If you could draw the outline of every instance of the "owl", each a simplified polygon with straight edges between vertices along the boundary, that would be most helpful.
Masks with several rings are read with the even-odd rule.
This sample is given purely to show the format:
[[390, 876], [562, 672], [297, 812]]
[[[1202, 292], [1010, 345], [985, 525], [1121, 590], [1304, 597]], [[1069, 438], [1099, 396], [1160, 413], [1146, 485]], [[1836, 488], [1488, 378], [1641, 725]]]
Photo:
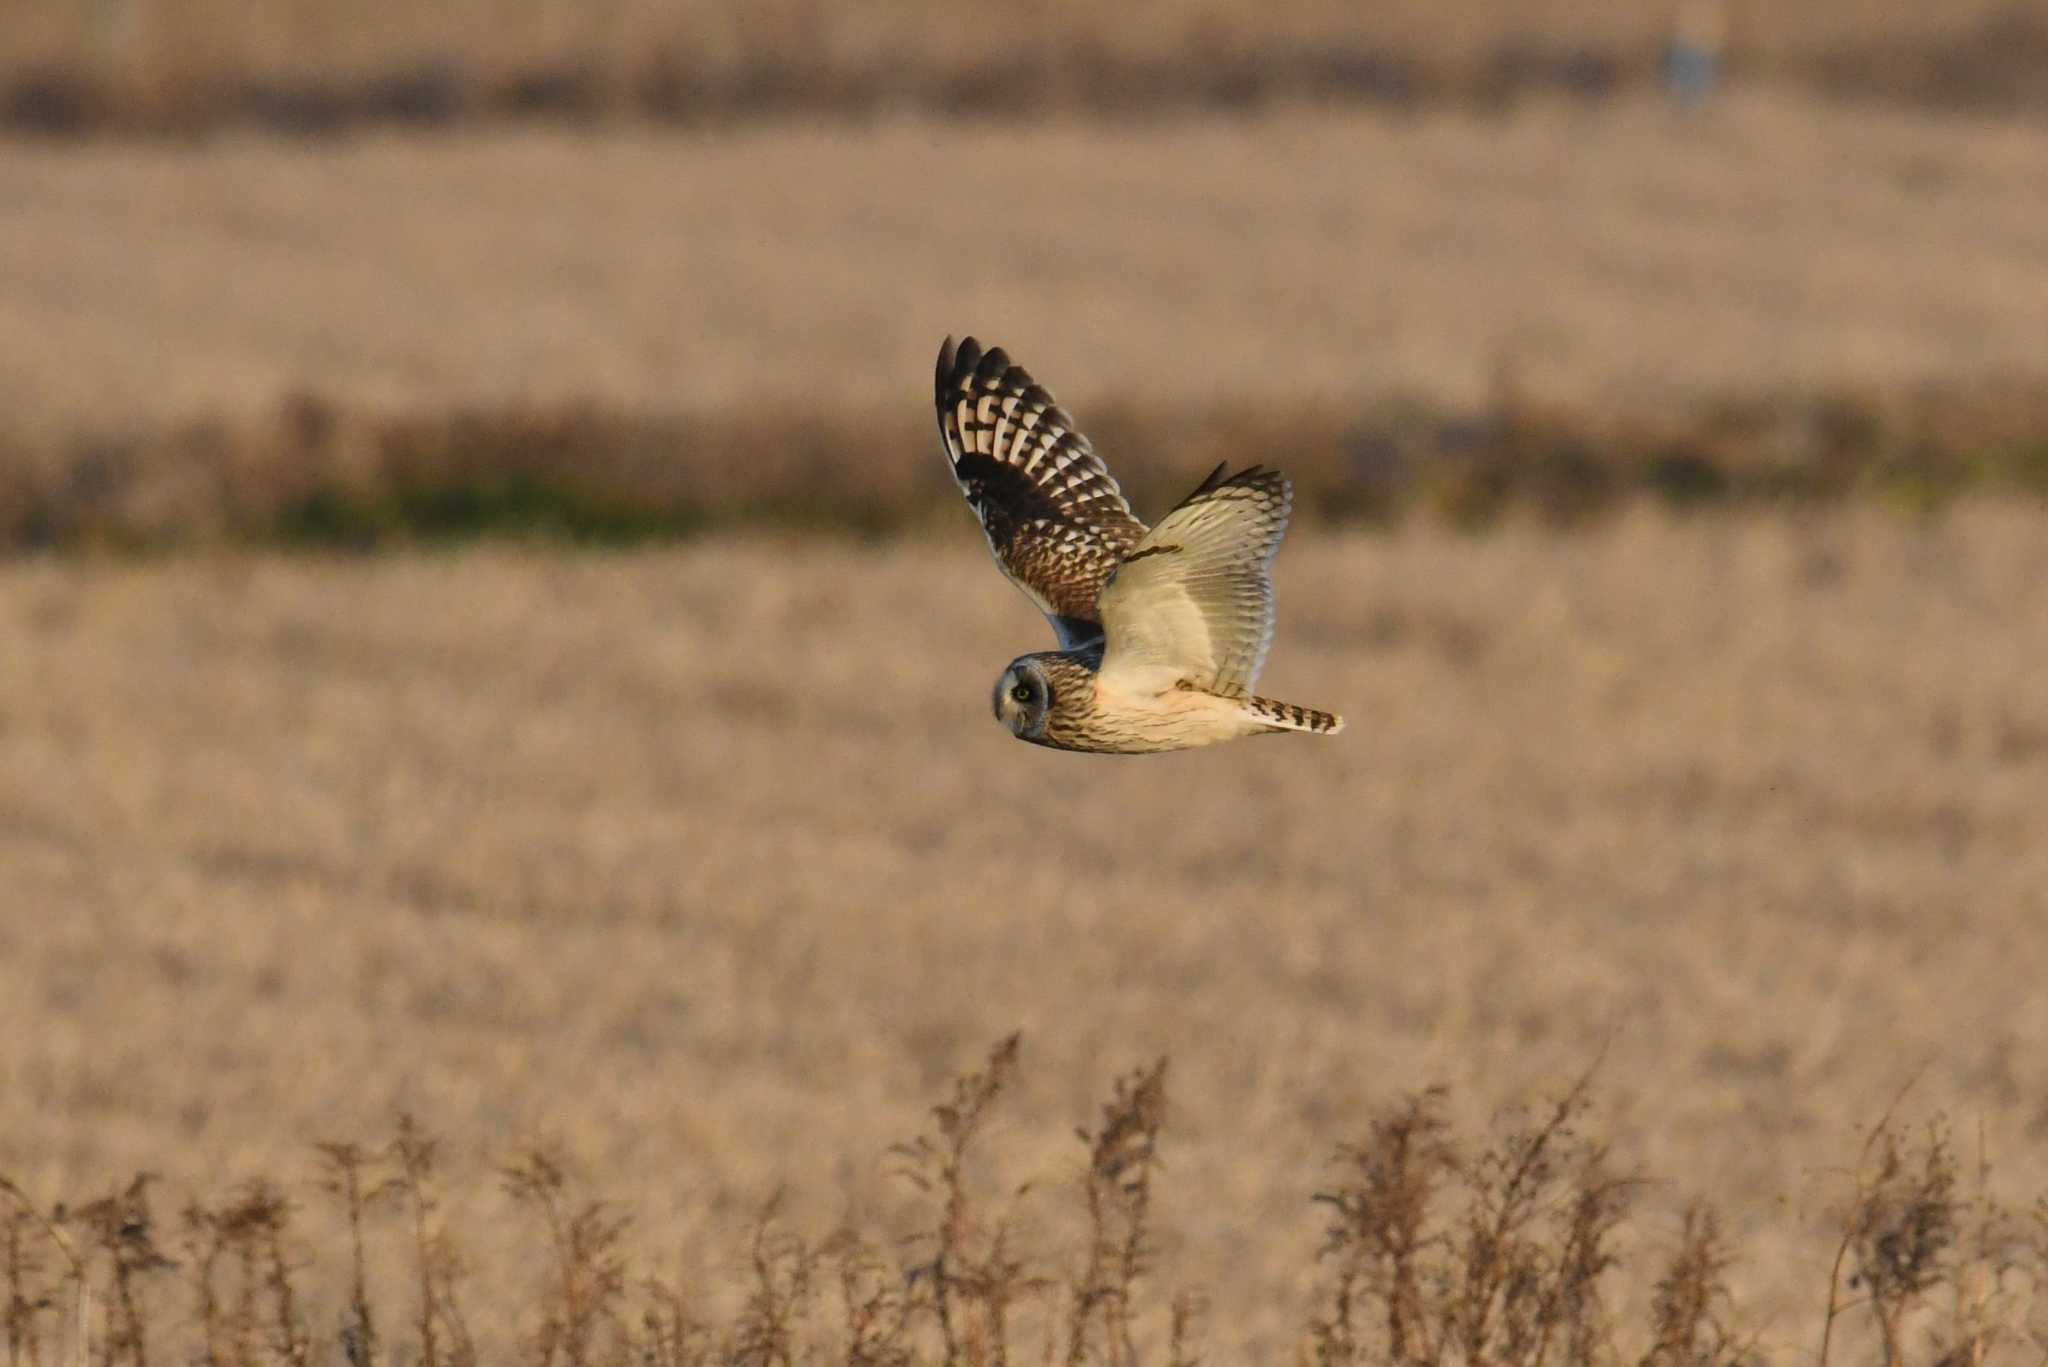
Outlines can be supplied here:
[[1257, 696], [1250, 690], [1274, 637], [1274, 599], [1269, 570], [1291, 512], [1291, 487], [1284, 474], [1255, 466], [1230, 475], [1222, 464], [1151, 530], [1138, 520], [1103, 462], [1053, 396], [1001, 350], [947, 337], [938, 355], [935, 382], [938, 427], [951, 470], [982, 527], [999, 569], [1048, 617], [1060, 649], [1022, 655], [1002, 672], [992, 696], [994, 714], [1018, 739], [1058, 749], [1123, 754], [1169, 751], [1278, 731], [1335, 735], [1345, 723], [1333, 714]]

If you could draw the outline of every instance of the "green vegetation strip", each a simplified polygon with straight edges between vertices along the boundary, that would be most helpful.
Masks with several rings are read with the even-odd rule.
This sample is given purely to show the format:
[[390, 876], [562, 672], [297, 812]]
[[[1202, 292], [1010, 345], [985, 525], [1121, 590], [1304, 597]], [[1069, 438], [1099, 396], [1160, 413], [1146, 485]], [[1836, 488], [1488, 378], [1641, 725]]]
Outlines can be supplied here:
[[[55, 448], [0, 441], [0, 549], [151, 551], [221, 543], [353, 551], [494, 537], [608, 546], [675, 539], [742, 524], [880, 536], [939, 515], [955, 501], [922, 411], [858, 412], [788, 419], [651, 417], [579, 405], [556, 411], [472, 411], [392, 418], [301, 395], [249, 421], [206, 420], [143, 436], [81, 438]], [[1293, 477], [1302, 520], [1373, 524], [1417, 515], [1475, 529], [1515, 514], [1569, 527], [1644, 500], [1682, 510], [1869, 497], [1924, 511], [1965, 493], [2048, 498], [2048, 385], [1874, 397], [1835, 395], [1708, 404], [1681, 418], [1628, 420], [1508, 396], [1477, 412], [1391, 399], [1348, 411], [1281, 403], [1190, 411], [1169, 405], [1090, 410], [1089, 429], [1141, 511], [1168, 504], [1216, 461], [1277, 463]]]

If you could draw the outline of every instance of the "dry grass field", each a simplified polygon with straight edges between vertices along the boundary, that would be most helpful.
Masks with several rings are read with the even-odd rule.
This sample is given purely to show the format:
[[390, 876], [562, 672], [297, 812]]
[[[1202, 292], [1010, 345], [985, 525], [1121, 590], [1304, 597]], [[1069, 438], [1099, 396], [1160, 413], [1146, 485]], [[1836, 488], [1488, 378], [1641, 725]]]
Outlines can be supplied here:
[[[202, 532], [225, 517], [261, 518], [315, 481], [374, 486], [407, 449], [429, 467], [466, 443], [492, 462], [543, 460], [712, 504], [800, 498], [808, 489], [918, 506], [931, 494], [926, 376], [939, 337], [971, 330], [1013, 349], [1107, 440], [1121, 470], [1162, 493], [1200, 456], [1164, 446], [1237, 431], [1289, 451], [1304, 486], [1341, 493], [1358, 482], [1357, 427], [1368, 406], [1393, 400], [1484, 421], [1503, 399], [1686, 430], [1719, 403], [1847, 393], [1868, 460], [1929, 446], [1960, 460], [2048, 431], [2035, 377], [2048, 372], [2047, 139], [2036, 125], [1846, 107], [1746, 93], [1693, 120], [1649, 100], [1532, 105], [1505, 116], [1308, 111], [1125, 124], [962, 125], [913, 119], [814, 128], [767, 125], [716, 133], [528, 131], [303, 143], [232, 137], [198, 144], [12, 145], [0, 166], [0, 274], [0, 520], [13, 540], [47, 508], [145, 533]], [[2003, 385], [2014, 413], [1929, 439], [1893, 412], [1918, 394]], [[1731, 460], [1813, 467], [1824, 441], [1736, 423]], [[501, 426], [392, 441], [390, 423], [468, 412]], [[311, 395], [332, 421], [301, 422], [293, 395]], [[559, 442], [531, 432], [566, 413]], [[1020, 207], [1017, 184], [1048, 189]]]
[[[0, 1335], [17, 1363], [744, 1364], [1635, 1364], [2042, 1362], [2048, 1355], [2048, 596], [2048, 121], [2048, 9], [1998, 0], [1733, 5], [1734, 85], [1687, 114], [1652, 84], [1672, 7], [1595, 1], [1060, 5], [767, 3], [19, 0], [0, 8], [0, 489]], [[933, 451], [927, 376], [946, 332], [1004, 345], [1060, 393], [1149, 513], [1221, 458], [1279, 464], [1299, 481], [1268, 692], [1349, 716], [1346, 733], [1126, 761], [1021, 747], [987, 716], [987, 687], [1045, 628], [994, 572]], [[92, 1352], [78, 1353], [69, 1294], [84, 1281]]]
[[[1689, 1197], [1715, 1202], [1739, 1258], [1726, 1278], [1768, 1361], [1812, 1362], [1835, 1237], [1829, 1214], [1865, 1131], [1897, 1096], [1902, 1124], [1945, 1111], [1972, 1185], [1981, 1155], [1995, 1196], [2023, 1205], [2048, 1188], [2048, 997], [2041, 992], [2048, 795], [2048, 515], [1969, 500], [1931, 521], [1861, 510], [1677, 520], [1640, 510], [1567, 538], [1515, 523], [1481, 539], [1415, 527], [1383, 536], [1298, 534], [1278, 562], [1282, 622], [1269, 691], [1347, 713], [1347, 733], [1131, 761], [1090, 760], [1017, 745], [986, 714], [988, 681], [1044, 628], [987, 564], [965, 513], [942, 539], [866, 547], [827, 540], [713, 538], [663, 552], [569, 557], [505, 549], [362, 560], [202, 556], [152, 563], [15, 560], [0, 576], [0, 1040], [0, 1170], [41, 1201], [84, 1198], [153, 1171], [163, 1211], [258, 1173], [289, 1183], [319, 1274], [307, 1314], [330, 1343], [346, 1256], [314, 1187], [314, 1140], [383, 1141], [401, 1110], [446, 1139], [447, 1216], [476, 1271], [467, 1314], [499, 1353], [530, 1320], [533, 1257], [492, 1175], [536, 1137], [634, 1217], [627, 1244], [712, 1307], [746, 1283], [746, 1231], [775, 1192], [789, 1228], [902, 1230], [906, 1193], [887, 1154], [1000, 1035], [1021, 1028], [1025, 1059], [987, 1134], [990, 1190], [1028, 1178], [1062, 1211], [1089, 1165], [1075, 1137], [1116, 1074], [1171, 1055], [1163, 1168], [1152, 1178], [1160, 1286], [1204, 1290], [1211, 1362], [1288, 1360], [1308, 1319], [1332, 1153], [1404, 1092], [1441, 1082], [1460, 1133], [1483, 1135], [1497, 1108], [1551, 1097], [1599, 1060], [1587, 1130], [1611, 1142], [1613, 1169], [1651, 1177], [1620, 1237], [1632, 1249], [1671, 1246]], [[1644, 1303], [1650, 1276], [1628, 1261], [1615, 1294]], [[1876, 1359], [1860, 1329], [1835, 1360]]]
[[[355, 70], [450, 53], [508, 66], [563, 55], [644, 56], [651, 47], [672, 46], [706, 67], [762, 52], [849, 64], [890, 56], [902, 62], [941, 55], [961, 68], [992, 64], [994, 55], [1052, 43], [1163, 56], [1278, 38], [1326, 46], [1357, 38], [1400, 51], [1477, 60], [1505, 37], [1653, 48], [1669, 30], [1672, 4], [1617, 5], [1604, 0], [1467, 0], [1453, 5], [1397, 0], [1363, 9], [1329, 0], [1277, 0], [1254, 13], [1219, 0], [1139, 0], [1115, 7], [1028, 3], [967, 18], [942, 0], [893, 0], [865, 7], [815, 0], [677, 7], [641, 0], [579, 6], [566, 0], [442, 0], [428, 7], [381, 0], [365, 7], [328, 0], [279, 0], [254, 14], [223, 0], [16, 0], [1, 22], [11, 58], [24, 64], [128, 58], [181, 74], [245, 68]], [[1841, 49], [1880, 34], [1896, 41], [1932, 41], [2029, 7], [2009, 0], [1962, 0], [1936, 8], [1893, 0], [1819, 0], [1799, 7], [1737, 2], [1730, 8], [1737, 35], [1766, 56]]]
[[1676, 14], [1696, 33], [1715, 12], [1743, 77], [1917, 104], [2039, 110], [2039, 78], [2048, 61], [2048, 14], [2037, 0], [1957, 0], [1937, 6], [1894, 0], [1818, 0], [1793, 6], [1754, 0], [1518, 0], [1393, 0], [1365, 7], [1328, 0], [1280, 0], [1253, 7], [1212, 0], [1138, 0], [1120, 5], [1022, 4], [969, 14], [939, 0], [852, 4], [815, 0], [669, 5], [649, 1], [439, 0], [434, 4], [283, 0], [253, 8], [220, 0], [17, 0], [0, 11], [0, 123], [42, 132], [191, 132], [234, 122], [321, 133], [375, 119], [430, 127], [492, 118], [705, 120], [791, 112], [861, 113], [916, 108], [1027, 116], [1080, 108], [1108, 114], [1326, 99], [1398, 106], [1496, 102], [1540, 89], [1597, 97], [1652, 83]]
[[[191, 145], [10, 146], [0, 180], [17, 211], [0, 220], [0, 268], [12, 282], [0, 319], [0, 395], [12, 426], [91, 430], [261, 409], [297, 388], [404, 408], [597, 400], [635, 412], [919, 410], [936, 340], [949, 330], [991, 332], [1025, 355], [1076, 406], [1142, 393], [1161, 402], [1357, 400], [1395, 390], [1478, 403], [1504, 364], [1545, 396], [1645, 408], [1708, 394], [1855, 384], [1873, 388], [2048, 371], [2048, 268], [2038, 223], [2048, 210], [2048, 134], [2030, 125], [1870, 111], [1756, 95], [1690, 121], [1647, 99], [1589, 113], [1559, 103], [1500, 117], [1311, 112], [1104, 127], [967, 125], [907, 119], [875, 126], [763, 127], [713, 134], [373, 136], [332, 147], [250, 138]], [[1018, 184], [1046, 187], [1040, 203], [1018, 204]]]

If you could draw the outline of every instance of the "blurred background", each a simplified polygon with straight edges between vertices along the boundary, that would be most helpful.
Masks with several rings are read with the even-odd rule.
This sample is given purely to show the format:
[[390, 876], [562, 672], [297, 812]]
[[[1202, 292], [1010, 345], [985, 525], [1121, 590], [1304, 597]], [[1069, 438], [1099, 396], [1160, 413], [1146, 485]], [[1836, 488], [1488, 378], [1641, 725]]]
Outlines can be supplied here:
[[[1768, 1359], [1810, 1352], [1833, 1246], [1828, 1184], [1889, 1104], [1975, 1134], [1988, 1193], [2023, 1206], [2048, 1186], [2048, 902], [2048, 4], [2007, 0], [1629, 0], [694, 3], [641, 0], [7, 0], [0, 25], [0, 1170], [47, 1207], [155, 1173], [179, 1201], [263, 1174], [301, 1190], [319, 1140], [382, 1141], [402, 1111], [440, 1135], [479, 1290], [507, 1343], [524, 1330], [494, 1172], [533, 1137], [634, 1218], [634, 1248], [718, 1302], [764, 1201], [804, 1228], [899, 1228], [903, 1193], [884, 1156], [996, 1039], [1022, 1028], [1025, 1062], [996, 1138], [1000, 1182], [1070, 1183], [1112, 1075], [1171, 1056], [1158, 1276], [1204, 1290], [1217, 1360], [1295, 1352], [1315, 1290], [1325, 1161], [1391, 1098], [1439, 1082], [1473, 1133], [1597, 1065], [1593, 1125], [1651, 1192], [1630, 1237], [1657, 1248], [1693, 1195], [1715, 1202], [1740, 1248], [1730, 1290]], [[1348, 715], [1346, 733], [1125, 762], [1020, 747], [987, 717], [989, 683], [1045, 629], [990, 563], [936, 452], [928, 375], [948, 332], [1007, 348], [1072, 409], [1148, 517], [1222, 460], [1279, 464], [1298, 487], [1265, 692]], [[333, 1338], [336, 1273], [306, 1312]], [[1615, 1294], [1647, 1303], [1655, 1278], [1628, 1265]]]

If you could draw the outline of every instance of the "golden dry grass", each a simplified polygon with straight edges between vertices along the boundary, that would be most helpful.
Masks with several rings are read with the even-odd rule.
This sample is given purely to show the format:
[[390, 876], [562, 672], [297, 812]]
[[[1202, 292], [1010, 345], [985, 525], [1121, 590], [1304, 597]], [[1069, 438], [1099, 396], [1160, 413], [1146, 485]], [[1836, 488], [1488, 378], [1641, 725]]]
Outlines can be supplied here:
[[[1918, 522], [1867, 507], [1677, 522], [1640, 506], [1566, 539], [1514, 519], [1484, 541], [1412, 524], [1377, 539], [1303, 528], [1280, 561], [1283, 626], [1269, 691], [1350, 714], [1346, 736], [1117, 764], [1036, 753], [986, 720], [984, 688], [1043, 628], [994, 574], [957, 507], [942, 542], [717, 536], [668, 551], [583, 557], [504, 549], [354, 562], [213, 554], [151, 563], [0, 561], [0, 1066], [0, 1170], [46, 1206], [159, 1173], [159, 1210], [200, 1196], [199, 1231], [272, 1228], [271, 1177], [304, 1204], [288, 1247], [324, 1345], [342, 1302], [347, 1231], [314, 1193], [316, 1140], [382, 1141], [403, 1111], [445, 1138], [446, 1216], [478, 1270], [468, 1308], [489, 1361], [545, 1326], [535, 1205], [561, 1199], [532, 1139], [636, 1218], [622, 1246], [729, 1323], [757, 1284], [745, 1246], [773, 1192], [787, 1229], [930, 1230], [888, 1156], [994, 1039], [1022, 1027], [1026, 1057], [984, 1136], [977, 1191], [1038, 1182], [1019, 1248], [1076, 1250], [1078, 1198], [1132, 1199], [1070, 1130], [1156, 1123], [1151, 1105], [1096, 1121], [1111, 1076], [1171, 1055], [1147, 1351], [1164, 1348], [1169, 1290], [1204, 1288], [1216, 1361], [1291, 1356], [1317, 1312], [1315, 1251], [1370, 1182], [1369, 1146], [1330, 1208], [1332, 1150], [1398, 1120], [1400, 1094], [1445, 1082], [1444, 1118], [1476, 1154], [1497, 1110], [1550, 1097], [1602, 1058], [1585, 1130], [1610, 1142], [1612, 1173], [1647, 1173], [1614, 1275], [1639, 1327], [1694, 1195], [1725, 1213], [1735, 1302], [1773, 1360], [1809, 1360], [1858, 1143], [1904, 1086], [1903, 1120], [1946, 1110], [1967, 1167], [1981, 1145], [2001, 1201], [2048, 1190], [2042, 844], [2048, 513], [1969, 500]], [[1298, 463], [1338, 507], [1369, 406], [1621, 435], [1697, 412], [1739, 462], [1825, 465], [1829, 417], [1749, 424], [1729, 412], [1843, 392], [1877, 459], [2040, 442], [2046, 144], [2033, 124], [1832, 107], [1776, 90], [1746, 89], [1691, 120], [1642, 98], [1397, 117], [1299, 108], [1233, 119], [971, 126], [893, 115], [865, 124], [268, 141], [7, 146], [0, 175], [0, 527], [35, 526], [66, 506], [146, 534], [257, 528], [312, 487], [602, 464], [629, 490], [742, 505], [799, 491], [841, 507], [948, 499], [923, 395], [937, 336], [969, 329], [1009, 346], [1058, 389], [1140, 491], [1191, 482], [1203, 452]], [[346, 80], [474, 32], [481, 9], [424, 6], [343, 31], [322, 8], [152, 8], [173, 25], [123, 55], [119, 4], [64, 10], [37, 1], [0, 16], [9, 61], [132, 63], [145, 86], [254, 72]], [[874, 25], [790, 4], [750, 31], [654, 33], [652, 10], [526, 8], [473, 53], [480, 70], [674, 57], [739, 72], [801, 28], [803, 70], [858, 68], [902, 26], [933, 71], [981, 61], [922, 3]], [[1451, 63], [1512, 40], [1496, 10], [1388, 6], [1362, 19], [1304, 0], [1261, 16], [1288, 43], [1364, 23]], [[1144, 62], [1234, 39], [1228, 12], [1144, 5], [1080, 12], [1052, 38]], [[1752, 51], [1819, 62], [1886, 5], [1759, 8]], [[1647, 44], [1662, 14], [1556, 0], [1543, 41]], [[1929, 1210], [1873, 1145], [1861, 1209]], [[383, 1306], [406, 1303], [404, 1238], [373, 1253]], [[71, 1215], [133, 1251], [121, 1200]], [[1860, 1319], [1836, 1359], [1877, 1352]], [[516, 1162], [524, 1217], [493, 1180]], [[1937, 425], [1915, 412], [1986, 392]], [[1975, 24], [1974, 4], [1914, 18]]]
[[906, 106], [1035, 113], [1076, 106], [1125, 112], [1165, 106], [1327, 95], [1402, 103], [1506, 95], [1529, 86], [1603, 91], [1651, 76], [1676, 11], [1720, 12], [1740, 70], [1896, 97], [2001, 106], [2036, 104], [2042, 28], [2038, 4], [1977, 0], [1932, 6], [1893, 0], [1823, 0], [1796, 6], [1738, 0], [1619, 4], [1595, 0], [1400, 0], [1364, 7], [1325, 0], [1283, 0], [1251, 8], [1212, 0], [1141, 0], [1121, 5], [1025, 4], [967, 14], [938, 0], [856, 5], [823, 0], [677, 6], [634, 0], [596, 5], [449, 0], [427, 5], [286, 0], [252, 9], [218, 0], [19, 0], [0, 12], [0, 85], [15, 78], [0, 111], [26, 127], [190, 129], [240, 117], [295, 128], [325, 128], [367, 115], [427, 123], [505, 112], [582, 118], [624, 110], [682, 118], [800, 108], [866, 112]]
[[[1927, 391], [2004, 385], [2021, 420], [1933, 446], [1969, 455], [2041, 430], [2031, 378], [2048, 372], [2048, 283], [2039, 234], [2048, 144], [2030, 124], [1886, 113], [1747, 94], [1693, 120], [1648, 101], [1525, 107], [1506, 117], [1308, 112], [1136, 124], [959, 125], [908, 119], [859, 127], [367, 138], [318, 146], [238, 138], [191, 145], [14, 146], [0, 163], [0, 187], [23, 210], [0, 217], [0, 441], [9, 447], [0, 515], [40, 503], [102, 505], [109, 520], [146, 531], [202, 528], [241, 507], [271, 508], [315, 476], [361, 485], [391, 461], [386, 423], [465, 410], [505, 421], [482, 443], [494, 458], [528, 460], [552, 439], [521, 440], [521, 414], [572, 415], [560, 462], [581, 470], [634, 462], [707, 499], [793, 498], [823, 477], [837, 495], [904, 501], [930, 439], [924, 380], [939, 336], [969, 330], [1012, 348], [1101, 434], [1122, 471], [1170, 484], [1195, 457], [1146, 446], [1229, 432], [1329, 450], [1298, 473], [1334, 489], [1357, 478], [1346, 437], [1368, 404], [1402, 396], [1436, 412], [1490, 416], [1502, 400], [1692, 430], [1716, 402], [1845, 391], [1879, 415]], [[1736, 423], [1737, 459], [1811, 466], [1813, 440]], [[318, 394], [343, 425], [309, 444], [288, 396]], [[1874, 443], [1914, 448], [1915, 425], [1901, 420]], [[585, 405], [617, 425], [577, 428]]]
[[[21, 0], [7, 8], [0, 36], [17, 62], [129, 62], [179, 75], [249, 68], [357, 70], [439, 54], [504, 65], [568, 55], [644, 56], [650, 47], [674, 46], [706, 69], [760, 54], [845, 65], [891, 55], [900, 60], [942, 56], [963, 67], [989, 64], [996, 54], [1050, 43], [1163, 56], [1280, 39], [1300, 42], [1363, 41], [1404, 51], [1477, 60], [1503, 37], [1652, 48], [1667, 32], [1671, 5], [1617, 5], [1597, 0], [1470, 0], [1451, 5], [1403, 0], [1363, 8], [1324, 0], [1279, 0], [1254, 12], [1216, 0], [1141, 0], [1118, 6], [1027, 4], [967, 15], [940, 0], [898, 0], [862, 7], [825, 0], [778, 0], [767, 5], [708, 4], [681, 8], [640, 0], [589, 6], [558, 0], [509, 6], [498, 0], [442, 0], [432, 5], [344, 5], [335, 0], [281, 0], [253, 13], [222, 0]], [[1953, 34], [2011, 7], [2010, 0], [1964, 0], [1937, 9], [1895, 0], [1821, 0], [1800, 7], [1738, 2], [1733, 8], [1738, 34], [1765, 56], [1838, 48], [1880, 32], [1900, 41]]]
[[0, 320], [0, 396], [13, 426], [87, 430], [257, 409], [299, 388], [403, 408], [597, 400], [638, 412], [917, 410], [939, 336], [973, 329], [1012, 346], [1077, 406], [1121, 395], [1169, 401], [1355, 398], [1401, 390], [1477, 403], [1505, 365], [1540, 394], [1640, 409], [1705, 394], [2048, 372], [2041, 234], [2048, 142], [2030, 125], [1873, 112], [1759, 95], [1690, 121], [1651, 101], [1403, 119], [1322, 111], [1103, 127], [960, 125], [906, 119], [863, 128], [768, 128], [713, 134], [366, 136], [336, 147], [260, 141], [8, 149], [0, 180], [20, 210], [0, 221], [0, 267], [12, 282]]
[[[258, 1172], [309, 1179], [315, 1139], [380, 1140], [401, 1108], [447, 1138], [454, 1172], [483, 1173], [538, 1134], [639, 1217], [632, 1237], [712, 1299], [743, 1280], [732, 1263], [760, 1204], [782, 1185], [788, 1219], [815, 1230], [842, 1214], [886, 1229], [901, 1198], [884, 1149], [925, 1127], [925, 1106], [997, 1036], [1021, 1026], [1028, 1059], [991, 1137], [1002, 1175], [1063, 1189], [1084, 1166], [1072, 1137], [1113, 1074], [1170, 1053], [1172, 1111], [1155, 1196], [1163, 1267], [1209, 1292], [1215, 1361], [1291, 1353], [1306, 1314], [1328, 1156], [1397, 1093], [1443, 1081], [1459, 1127], [1557, 1090], [1604, 1052], [1595, 1117], [1618, 1167], [1660, 1178], [1626, 1237], [1669, 1243], [1687, 1197], [1715, 1200], [1743, 1257], [1729, 1278], [1774, 1359], [1812, 1351], [1832, 1243], [1824, 1199], [1866, 1128], [1909, 1081], [1903, 1116], [1947, 1110], [1967, 1161], [1980, 1141], [2005, 1199], [2048, 1189], [2048, 999], [2039, 990], [2047, 802], [2048, 525], [2039, 510], [1968, 503], [1931, 522], [1859, 512], [1678, 522], [1639, 512], [1565, 539], [1515, 525], [1481, 540], [1416, 528], [1384, 537], [1297, 535], [1279, 559], [1282, 624], [1267, 691], [1349, 714], [1346, 734], [1123, 762], [1044, 753], [1012, 742], [986, 715], [986, 684], [1044, 629], [987, 565], [965, 513], [943, 541], [868, 548], [821, 541], [718, 539], [663, 553], [577, 558], [497, 551], [352, 562], [207, 556], [151, 565], [13, 561], [0, 577], [0, 886], [0, 1169], [43, 1199], [104, 1189], [147, 1167], [179, 1194]], [[526, 1265], [486, 1179], [468, 1179], [457, 1204], [498, 1297]], [[469, 1313], [512, 1324], [518, 1307], [502, 1298]]]

